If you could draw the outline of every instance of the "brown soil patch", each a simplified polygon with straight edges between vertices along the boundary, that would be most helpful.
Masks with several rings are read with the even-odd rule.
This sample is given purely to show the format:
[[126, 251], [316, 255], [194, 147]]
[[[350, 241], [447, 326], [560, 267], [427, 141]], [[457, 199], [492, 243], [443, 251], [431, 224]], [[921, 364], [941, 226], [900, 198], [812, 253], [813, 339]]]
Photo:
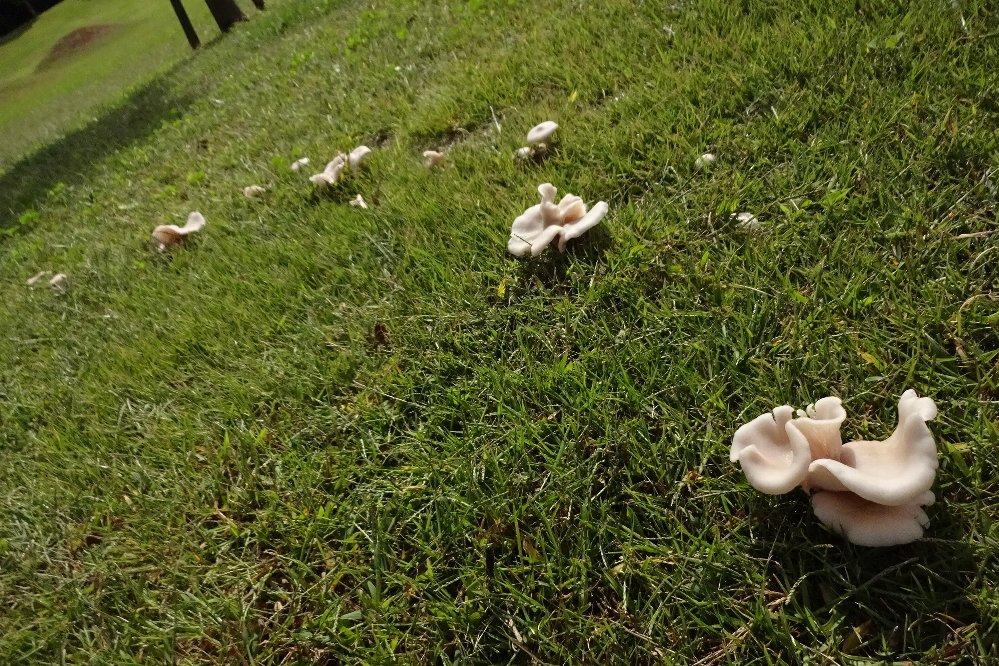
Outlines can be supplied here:
[[95, 24], [73, 30], [65, 35], [56, 42], [45, 57], [39, 64], [36, 69], [44, 69], [64, 59], [86, 51], [91, 44], [106, 37], [118, 29], [117, 24]]

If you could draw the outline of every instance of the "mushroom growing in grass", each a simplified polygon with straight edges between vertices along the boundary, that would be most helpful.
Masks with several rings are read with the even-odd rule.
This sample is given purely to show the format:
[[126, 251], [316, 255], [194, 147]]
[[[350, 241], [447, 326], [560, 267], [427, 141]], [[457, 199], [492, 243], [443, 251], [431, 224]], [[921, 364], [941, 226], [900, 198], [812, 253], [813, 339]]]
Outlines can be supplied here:
[[246, 198], [256, 198], [265, 193], [267, 188], [257, 185], [252, 185], [244, 188], [243, 193]]
[[426, 168], [431, 169], [442, 164], [445, 158], [444, 154], [440, 152], [432, 150], [427, 150], [422, 153], [423, 158], [423, 164]]
[[738, 222], [739, 226], [747, 230], [755, 230], [760, 228], [760, 223], [754, 214], [747, 212], [742, 212], [737, 214], [733, 214], [734, 219]]
[[171, 225], [160, 225], [155, 228], [152, 233], [152, 237], [157, 243], [157, 250], [162, 251], [169, 247], [177, 244], [181, 242], [188, 236], [201, 230], [206, 225], [206, 220], [200, 212], [195, 211], [190, 213], [184, 226]]
[[49, 286], [54, 292], [60, 294], [65, 293], [68, 287], [68, 276], [63, 273], [58, 273], [49, 280]]
[[310, 163], [310, 159], [307, 157], [303, 157], [294, 161], [291, 165], [291, 170], [297, 172]]
[[358, 207], [367, 210], [368, 206], [363, 198], [361, 194], [357, 194], [356, 197], [349, 202], [350, 206]]
[[922, 507], [933, 503], [932, 485], [938, 464], [934, 438], [926, 423], [938, 414], [934, 401], [908, 390], [900, 397], [898, 426], [890, 437], [882, 442], [858, 441], [842, 444], [840, 427], [846, 416], [838, 398], [825, 398], [794, 417], [792, 407], [779, 407], [740, 427], [733, 438], [729, 459], [739, 463], [751, 485], [765, 494], [783, 494], [799, 486], [810, 493], [814, 513], [821, 522], [853, 543], [865, 546], [884, 546], [904, 544], [920, 538], [929, 521]]
[[527, 135], [527, 141], [529, 145], [521, 148], [516, 151], [516, 156], [520, 159], [535, 158], [539, 158], [545, 155], [548, 151], [552, 136], [558, 128], [558, 124], [552, 121], [546, 121], [537, 125], [530, 130]]
[[567, 193], [557, 205], [555, 202], [556, 188], [548, 182], [538, 186], [538, 191], [541, 196], [541, 203], [531, 206], [513, 222], [508, 247], [509, 252], [517, 257], [537, 256], [557, 238], [559, 251], [564, 251], [568, 241], [577, 238], [599, 223], [608, 212], [607, 202], [598, 202], [590, 211], [580, 197]]
[[310, 180], [313, 184], [322, 189], [335, 185], [340, 182], [347, 171], [359, 169], [363, 160], [372, 150], [366, 146], [362, 145], [357, 147], [347, 155], [340, 153], [328, 163], [322, 172], [310, 176]]
[[33, 287], [41, 281], [45, 277], [49, 274], [49, 271], [41, 271], [28, 279], [26, 282], [27, 286]]
[[711, 167], [717, 160], [716, 154], [711, 153], [704, 153], [695, 160], [695, 166], [699, 169], [705, 169]]

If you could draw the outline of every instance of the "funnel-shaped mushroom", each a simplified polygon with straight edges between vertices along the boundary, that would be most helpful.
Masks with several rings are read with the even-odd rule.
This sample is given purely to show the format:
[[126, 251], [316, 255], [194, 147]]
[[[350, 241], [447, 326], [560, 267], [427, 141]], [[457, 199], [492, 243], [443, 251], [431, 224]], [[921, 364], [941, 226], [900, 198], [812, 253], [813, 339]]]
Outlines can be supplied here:
[[557, 191], [553, 185], [546, 183], [537, 187], [541, 197], [541, 203], [530, 207], [521, 215], [516, 218], [512, 226], [508, 249], [510, 253], [520, 257], [537, 256], [554, 240], [558, 238], [558, 247], [563, 252], [568, 241], [578, 237], [600, 222], [609, 209], [605, 202], [598, 202], [589, 212], [582, 199], [574, 195], [565, 195], [557, 205], [554, 202]]
[[863, 498], [881, 505], [896, 506], [911, 504], [928, 491], [932, 485], [938, 463], [934, 438], [926, 423], [937, 415], [936, 407], [931, 399], [918, 397], [914, 390], [907, 390], [899, 400], [899, 423], [892, 435], [882, 442], [856, 441], [843, 445], [839, 460], [817, 459], [809, 467], [809, 482], [813, 488], [835, 491], [850, 491]]
[[347, 157], [341, 153], [328, 163], [322, 172], [312, 175], [309, 180], [320, 189], [334, 185], [338, 182], [347, 162]]
[[739, 428], [735, 433], [730, 451], [730, 462], [739, 462], [750, 484], [760, 492], [773, 495], [789, 492], [804, 482], [811, 461], [810, 444], [804, 435], [796, 426], [793, 419], [794, 409], [789, 406], [780, 406], [770, 414], [764, 414]]
[[371, 152], [372, 152], [370, 148], [364, 145], [360, 145], [350, 152], [347, 158], [349, 166], [353, 169], [355, 169], [359, 167], [363, 159]]
[[812, 504], [815, 515], [824, 525], [843, 535], [852, 543], [863, 546], [880, 547], [907, 544], [922, 537], [924, 530], [929, 524], [929, 518], [921, 507], [934, 503], [934, 494], [928, 491], [918, 496], [912, 503], [896, 506], [887, 506], [866, 500], [853, 493], [823, 491], [812, 496]]
[[423, 164], [426, 168], [430, 169], [442, 164], [445, 158], [444, 154], [440, 152], [432, 150], [423, 151]]
[[195, 211], [190, 213], [185, 224], [181, 227], [176, 225], [159, 225], [152, 231], [152, 236], [157, 242], [161, 251], [167, 247], [171, 246], [180, 242], [189, 235], [198, 232], [205, 226], [206, 222], [204, 216], [199, 212]]
[[363, 209], [367, 209], [368, 207], [367, 203], [366, 203], [361, 194], [357, 194], [356, 197], [349, 202], [350, 206], [358, 207]]
[[290, 169], [297, 172], [302, 168], [310, 163], [310, 159], [307, 157], [303, 157], [294, 161], [291, 165]]

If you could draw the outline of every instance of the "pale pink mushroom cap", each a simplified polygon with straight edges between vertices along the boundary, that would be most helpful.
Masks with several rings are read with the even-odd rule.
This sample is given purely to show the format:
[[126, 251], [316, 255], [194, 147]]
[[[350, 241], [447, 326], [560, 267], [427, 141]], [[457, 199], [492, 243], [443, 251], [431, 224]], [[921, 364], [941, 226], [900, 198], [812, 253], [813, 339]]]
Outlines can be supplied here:
[[809, 442], [793, 423], [794, 409], [788, 405], [774, 408], [772, 413], [764, 414], [742, 426], [735, 432], [730, 451], [730, 461], [739, 463], [749, 482], [754, 488], [766, 494], [777, 495], [791, 491], [805, 480], [811, 457]]
[[423, 164], [427, 169], [433, 168], [443, 163], [445, 156], [443, 153], [432, 150], [423, 151]]
[[200, 212], [195, 211], [190, 213], [184, 226], [171, 225], [160, 225], [155, 228], [152, 233], [153, 238], [160, 243], [161, 246], [169, 246], [177, 243], [187, 236], [201, 230], [206, 225], [206, 220]]
[[548, 140], [558, 128], [558, 124], [552, 121], [546, 121], [537, 125], [530, 130], [527, 135], [527, 140], [529, 144], [534, 145]]
[[934, 494], [928, 491], [916, 497], [912, 503], [895, 506], [882, 505], [864, 499], [853, 493], [824, 491], [812, 496], [813, 511], [818, 520], [834, 531], [843, 535], [854, 544], [871, 547], [882, 547], [906, 544], [921, 538], [929, 522], [929, 518], [921, 507], [934, 503]]
[[362, 161], [372, 150], [368, 147], [364, 145], [360, 145], [350, 152], [347, 158], [349, 165], [353, 170], [359, 167]]
[[554, 202], [557, 191], [555, 187], [549, 183], [544, 183], [538, 187], [542, 202], [530, 207], [514, 221], [508, 246], [508, 251], [516, 256], [537, 256], [557, 238], [559, 250], [564, 251], [568, 241], [578, 237], [600, 222], [609, 209], [605, 202], [598, 202], [590, 212], [580, 197], [566, 194], [557, 206]]

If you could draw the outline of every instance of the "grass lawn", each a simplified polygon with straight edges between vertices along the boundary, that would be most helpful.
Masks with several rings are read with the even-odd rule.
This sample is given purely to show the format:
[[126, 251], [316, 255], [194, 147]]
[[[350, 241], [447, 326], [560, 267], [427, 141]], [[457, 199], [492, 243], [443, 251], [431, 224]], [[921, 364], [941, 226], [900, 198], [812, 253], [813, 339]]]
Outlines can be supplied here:
[[[297, 663], [348, 662], [837, 663], [907, 659], [924, 663], [994, 663], [999, 656], [999, 284], [996, 207], [999, 161], [999, 9], [993, 2], [779, 1], [569, 1], [290, 0], [274, 7], [0, 176], [0, 512], [0, 661]], [[926, 539], [881, 550], [852, 546], [816, 522], [805, 493], [761, 496], [727, 458], [734, 428], [775, 406], [839, 395], [848, 410], [844, 437], [882, 439], [894, 429], [898, 396], [908, 387], [936, 399], [939, 464]], [[511, 225], [544, 181], [612, 208], [603, 225], [569, 252], [519, 262], [504, 252]], [[333, 196], [318, 196], [290, 161], [307, 154], [315, 166], [361, 142], [373, 147], [366, 169]], [[208, 227], [183, 248], [160, 256], [149, 247], [152, 226], [182, 221], [192, 209], [205, 213]], [[511, 159], [529, 128], [546, 118], [560, 122], [559, 145], [541, 165]], [[24, 285], [40, 269], [69, 274], [66, 294]], [[447, 149], [447, 167], [428, 173], [418, 157], [425, 148]], [[755, 212], [760, 229], [744, 230], [730, 216]], [[241, 196], [250, 183], [270, 188], [259, 201]], [[706, 150], [719, 155], [710, 171], [693, 166]], [[372, 205], [367, 211], [346, 205], [359, 192]]]
[[[143, 82], [155, 74], [167, 69], [191, 52], [168, 0], [66, 0], [40, 16], [24, 32], [0, 42], [0, 153], [0, 168], [11, 163], [37, 144], [51, 140], [87, 119], [95, 106], [116, 99], [123, 89]], [[206, 42], [219, 33], [203, 0], [186, 0], [185, 4], [202, 40]]]

